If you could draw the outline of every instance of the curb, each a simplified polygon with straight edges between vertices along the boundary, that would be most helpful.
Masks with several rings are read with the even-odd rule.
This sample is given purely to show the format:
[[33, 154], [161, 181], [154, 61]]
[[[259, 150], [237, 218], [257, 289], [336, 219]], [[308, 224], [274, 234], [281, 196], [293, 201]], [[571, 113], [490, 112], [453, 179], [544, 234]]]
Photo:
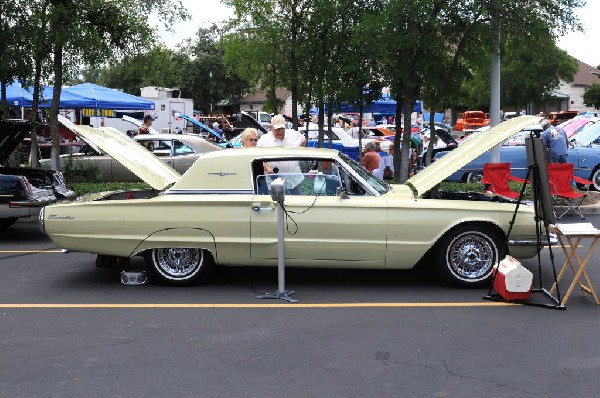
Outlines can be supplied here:
[[582, 214], [600, 214], [600, 204], [595, 204], [597, 205], [590, 205], [580, 206], [580, 208], [582, 212]]

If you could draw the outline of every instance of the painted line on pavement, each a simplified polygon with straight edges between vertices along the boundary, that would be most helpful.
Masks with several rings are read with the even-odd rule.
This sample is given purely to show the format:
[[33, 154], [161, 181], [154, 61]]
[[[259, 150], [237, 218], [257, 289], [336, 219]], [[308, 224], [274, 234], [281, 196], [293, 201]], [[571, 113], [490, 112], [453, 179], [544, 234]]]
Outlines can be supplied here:
[[109, 309], [125, 309], [148, 308], [161, 309], [159, 308], [189, 309], [194, 309], [228, 308], [232, 309], [247, 308], [257, 309], [266, 308], [419, 308], [428, 307], [432, 308], [449, 307], [493, 307], [520, 306], [521, 304], [515, 303], [493, 302], [375, 302], [371, 303], [305, 303], [283, 304], [245, 304], [241, 303], [223, 304], [198, 303], [178, 304], [160, 303], [126, 304], [122, 303], [116, 304], [105, 303], [75, 304], [28, 304], [24, 303], [20, 304], [0, 304], [0, 309], [18, 308], [31, 309], [88, 309], [92, 308]]
[[57, 250], [51, 249], [53, 250], [0, 250], [0, 253], [61, 253], [61, 250]]

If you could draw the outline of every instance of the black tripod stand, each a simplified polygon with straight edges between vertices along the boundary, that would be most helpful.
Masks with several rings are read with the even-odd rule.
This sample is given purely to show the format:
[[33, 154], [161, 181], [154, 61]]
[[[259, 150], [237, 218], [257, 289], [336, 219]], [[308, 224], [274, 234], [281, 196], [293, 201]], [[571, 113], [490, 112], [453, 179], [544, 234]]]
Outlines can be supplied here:
[[[534, 220], [536, 225], [538, 272], [538, 287], [532, 289], [532, 294], [541, 293], [553, 303], [544, 303], [525, 301], [516, 301], [524, 305], [534, 306], [565, 310], [557, 284], [556, 298], [543, 286], [541, 256], [541, 251], [547, 243], [549, 247], [549, 253], [552, 266], [554, 282], [557, 282], [557, 278], [550, 234], [549, 225], [555, 222], [548, 182], [548, 178], [545, 167], [546, 163], [544, 148], [540, 139], [533, 137], [533, 132], [531, 137], [526, 140], [528, 161], [528, 167], [525, 180], [532, 183], [533, 204], [535, 213]], [[508, 244], [521, 202], [525, 197], [526, 183], [523, 183], [514, 213], [510, 222], [505, 244]], [[483, 297], [484, 300], [507, 301], [498, 294], [492, 294], [494, 282], [499, 272], [496, 272], [493, 277], [487, 295]], [[539, 168], [541, 163], [544, 169]]]

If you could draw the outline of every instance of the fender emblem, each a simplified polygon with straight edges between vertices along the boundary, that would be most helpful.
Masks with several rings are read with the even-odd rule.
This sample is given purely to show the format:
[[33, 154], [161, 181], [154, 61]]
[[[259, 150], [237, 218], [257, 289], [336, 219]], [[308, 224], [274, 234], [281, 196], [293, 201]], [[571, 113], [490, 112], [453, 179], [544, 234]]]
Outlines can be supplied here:
[[60, 215], [50, 215], [49, 214], [48, 219], [57, 220], [73, 220], [76, 218], [72, 216]]

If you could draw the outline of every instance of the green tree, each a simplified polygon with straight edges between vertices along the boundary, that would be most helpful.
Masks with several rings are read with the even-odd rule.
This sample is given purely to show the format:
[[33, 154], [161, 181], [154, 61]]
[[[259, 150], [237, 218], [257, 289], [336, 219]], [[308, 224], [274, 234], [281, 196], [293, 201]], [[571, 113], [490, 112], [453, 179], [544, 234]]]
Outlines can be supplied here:
[[235, 14], [223, 39], [225, 65], [252, 87], [259, 87], [267, 92], [267, 107], [272, 111], [279, 110], [280, 106], [275, 97], [276, 87], [286, 87], [291, 91], [293, 124], [297, 126], [297, 110], [299, 101], [306, 102], [312, 95], [313, 82], [302, 78], [316, 67], [315, 54], [308, 51], [315, 46], [308, 38], [312, 26], [311, 17], [315, 1], [308, 0], [227, 0], [228, 4], [233, 7]]
[[[212, 113], [217, 104], [222, 102], [233, 103], [238, 101], [248, 89], [248, 84], [225, 67], [224, 60], [224, 49], [220, 46], [221, 32], [215, 25], [208, 29], [200, 28], [194, 39], [187, 42], [182, 48], [180, 54], [191, 54], [191, 60], [187, 61], [181, 72], [182, 94], [194, 100], [195, 107], [205, 113]], [[247, 63], [241, 59], [237, 62]]]
[[[553, 34], [541, 20], [536, 23], [530, 22], [528, 32], [512, 33], [503, 35], [501, 57], [501, 100], [502, 106], [514, 106], [517, 110], [534, 101], [540, 101], [549, 95], [551, 91], [559, 86], [561, 81], [572, 81], [577, 69], [577, 65], [574, 59], [556, 46]], [[490, 90], [488, 85], [490, 70], [489, 62], [479, 62], [472, 59], [471, 68], [474, 72], [472, 78], [465, 82], [467, 89], [467, 106], [488, 104], [489, 100]]]
[[0, 60], [0, 102], [1, 110], [4, 117], [8, 117], [8, 110], [6, 100], [6, 86], [11, 83], [16, 79], [23, 81], [31, 74], [31, 69], [27, 57], [23, 56], [22, 49], [25, 44], [21, 29], [22, 25], [27, 19], [27, 9], [12, 1], [0, 0], [0, 44]]
[[600, 109], [600, 83], [595, 83], [589, 87], [584, 91], [583, 98], [584, 104], [589, 107], [593, 107], [596, 109]]
[[187, 16], [179, 1], [159, 0], [133, 0], [124, 2], [108, 0], [50, 0], [48, 33], [53, 66], [53, 102], [49, 113], [53, 144], [51, 158], [52, 168], [59, 168], [59, 153], [58, 114], [60, 93], [62, 88], [64, 73], [83, 63], [92, 64], [122, 56], [126, 53], [137, 52], [146, 47], [155, 38], [155, 30], [147, 24], [147, 16], [154, 12], [168, 23]]
[[78, 82], [84, 81], [93, 82], [101, 85], [123, 89], [123, 91], [134, 95], [139, 95], [141, 87], [149, 86], [164, 87], [181, 87], [183, 71], [189, 67], [190, 59], [185, 53], [169, 49], [164, 44], [159, 44], [137, 54], [127, 55], [117, 62], [105, 67], [90, 66], [84, 70]]

